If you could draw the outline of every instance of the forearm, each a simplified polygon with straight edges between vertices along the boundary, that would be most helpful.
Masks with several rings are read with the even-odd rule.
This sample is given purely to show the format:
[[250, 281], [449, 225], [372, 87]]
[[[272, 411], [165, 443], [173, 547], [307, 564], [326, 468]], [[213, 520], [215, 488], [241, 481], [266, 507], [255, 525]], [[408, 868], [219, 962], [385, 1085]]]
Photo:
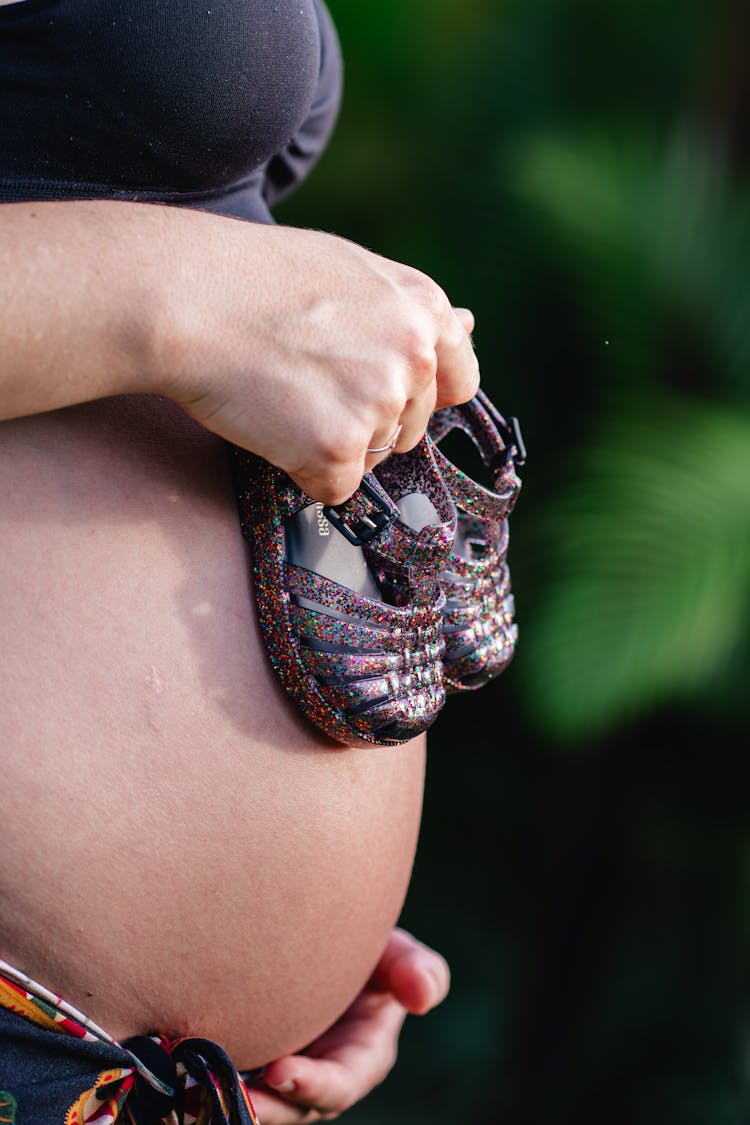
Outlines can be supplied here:
[[40, 412], [122, 392], [153, 389], [156, 355], [155, 336], [170, 314], [165, 296], [173, 238], [164, 208], [126, 203], [78, 201], [7, 204], [0, 206], [0, 413], [1, 419]]
[[318, 232], [244, 222], [182, 208], [110, 201], [0, 204], [0, 419], [42, 412], [116, 394], [138, 392], [167, 394], [207, 428], [282, 467], [314, 498], [337, 504], [348, 497], [374, 462], [367, 451], [400, 426], [402, 448], [410, 448], [422, 435], [434, 406], [468, 400], [476, 389], [478, 373], [465, 318], [457, 316], [440, 287], [418, 271], [383, 258], [341, 238]]

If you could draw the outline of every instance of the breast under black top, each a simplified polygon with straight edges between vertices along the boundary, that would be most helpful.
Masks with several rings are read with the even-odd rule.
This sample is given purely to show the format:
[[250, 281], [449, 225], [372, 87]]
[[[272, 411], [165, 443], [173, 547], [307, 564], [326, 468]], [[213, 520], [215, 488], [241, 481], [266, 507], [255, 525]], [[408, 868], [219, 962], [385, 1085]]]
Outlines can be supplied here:
[[269, 207], [304, 176], [326, 143], [334, 123], [340, 97], [341, 64], [336, 33], [322, 0], [22, 0], [0, 7], [0, 200], [103, 198], [176, 203], [252, 220], [271, 221]]

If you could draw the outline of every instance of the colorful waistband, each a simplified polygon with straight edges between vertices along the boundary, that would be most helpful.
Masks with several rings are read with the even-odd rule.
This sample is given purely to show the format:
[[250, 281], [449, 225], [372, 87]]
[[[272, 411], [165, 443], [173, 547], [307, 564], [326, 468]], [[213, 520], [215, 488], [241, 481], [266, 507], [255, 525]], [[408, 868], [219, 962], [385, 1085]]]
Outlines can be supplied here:
[[10, 965], [0, 960], [0, 1125], [142, 1125], [260, 1125], [243, 1079], [225, 1052], [212, 1041], [196, 1037], [173, 1039], [160, 1035], [138, 1036], [119, 1043], [82, 1013]]

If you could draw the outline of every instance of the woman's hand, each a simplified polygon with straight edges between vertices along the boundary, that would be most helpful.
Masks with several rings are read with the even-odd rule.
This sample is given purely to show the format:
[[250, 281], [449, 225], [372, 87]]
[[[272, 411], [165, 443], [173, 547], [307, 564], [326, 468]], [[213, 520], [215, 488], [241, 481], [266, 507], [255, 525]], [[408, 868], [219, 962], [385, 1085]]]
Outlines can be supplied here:
[[[480, 375], [470, 336], [474, 320], [469, 310], [455, 310], [440, 287], [419, 271], [384, 258], [342, 238], [314, 231], [225, 222], [222, 234], [231, 243], [214, 249], [215, 292], [221, 300], [212, 302], [194, 285], [179, 286], [182, 347], [166, 353], [165, 391], [206, 427], [282, 468], [316, 500], [338, 504], [352, 495], [363, 475], [388, 453], [368, 454], [368, 449], [386, 447], [401, 426], [396, 451], [410, 450], [422, 436], [435, 407], [467, 401], [476, 391]], [[204, 254], [201, 270], [212, 269]]]
[[362, 478], [388, 451], [369, 455], [368, 449], [388, 446], [400, 425], [398, 452], [412, 448], [422, 436], [434, 407], [468, 401], [478, 388], [479, 372], [470, 337], [474, 319], [467, 311], [454, 309], [442, 289], [422, 272], [375, 254], [343, 238], [319, 232], [245, 222], [175, 207], [108, 201], [73, 201], [0, 205], [0, 420], [41, 412], [122, 393], [156, 393], [172, 398], [205, 427], [281, 467], [314, 499], [336, 505], [351, 496]]
[[448, 966], [442, 957], [402, 930], [395, 929], [367, 986], [335, 1025], [300, 1054], [279, 1059], [267, 1067], [262, 1086], [250, 1088], [253, 1104], [263, 1125], [302, 1125], [334, 1118], [360, 1100], [387, 1076], [395, 1062], [399, 1032], [407, 1013], [424, 1014], [443, 1000], [448, 992], [450, 978]]

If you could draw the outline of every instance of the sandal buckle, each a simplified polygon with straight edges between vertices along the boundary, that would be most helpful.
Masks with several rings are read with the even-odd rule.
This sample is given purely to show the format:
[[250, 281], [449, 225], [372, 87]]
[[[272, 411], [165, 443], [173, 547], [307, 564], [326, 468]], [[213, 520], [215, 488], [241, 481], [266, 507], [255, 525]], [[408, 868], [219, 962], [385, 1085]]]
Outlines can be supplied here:
[[492, 467], [495, 471], [501, 471], [510, 460], [515, 468], [519, 468], [525, 465], [527, 457], [527, 453], [521, 432], [520, 423], [517, 417], [512, 416], [507, 419], [504, 427], [498, 426], [506, 448], [494, 459]]
[[399, 516], [398, 510], [392, 502], [378, 492], [373, 486], [363, 479], [360, 485], [358, 492], [364, 495], [370, 503], [372, 510], [365, 513], [354, 513], [348, 517], [341, 509], [345, 509], [350, 501], [338, 508], [325, 505], [322, 511], [325, 517], [344, 537], [351, 544], [358, 547], [368, 544], [375, 538]]

